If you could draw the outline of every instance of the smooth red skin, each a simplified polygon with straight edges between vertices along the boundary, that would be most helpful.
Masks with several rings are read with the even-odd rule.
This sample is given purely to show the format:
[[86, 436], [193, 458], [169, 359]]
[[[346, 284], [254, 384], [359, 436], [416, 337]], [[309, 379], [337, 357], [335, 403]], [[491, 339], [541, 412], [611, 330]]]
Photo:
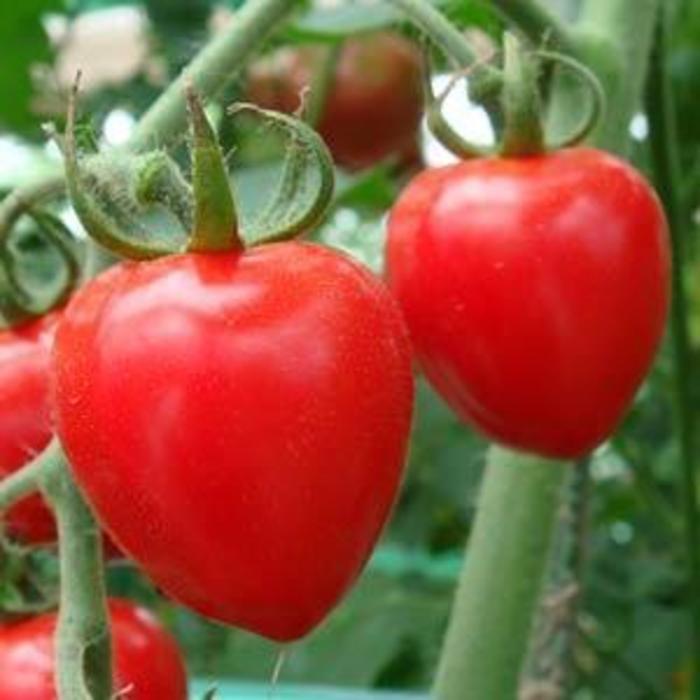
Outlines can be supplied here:
[[[53, 315], [11, 330], [0, 331], [0, 478], [10, 474], [23, 466], [46, 446], [51, 436], [51, 425], [48, 400], [48, 371], [51, 343], [56, 319]], [[7, 534], [28, 543], [35, 544], [55, 541], [56, 531], [52, 514], [39, 496], [35, 495], [24, 499], [8, 510], [2, 517]]]
[[288, 243], [263, 246], [242, 254], [181, 255], [146, 264], [127, 263], [109, 270], [78, 292], [58, 328], [54, 359], [58, 430], [77, 477], [102, 522], [121, 548], [170, 596], [206, 616], [278, 640], [298, 639], [316, 625], [342, 596], [364, 566], [394, 501], [405, 460], [413, 397], [409, 341], [394, 301], [379, 279], [343, 255], [312, 244]]
[[[420, 54], [414, 44], [399, 35], [390, 33], [377, 33], [345, 41], [337, 65], [334, 81], [317, 128], [338, 164], [350, 169], [367, 168], [396, 152], [409, 152], [414, 144], [422, 112], [421, 69]], [[324, 57], [323, 51], [308, 47], [300, 49], [284, 49], [271, 57], [254, 65], [249, 75], [247, 98], [265, 107], [291, 113], [299, 109], [301, 91], [312, 84], [314, 72]]]
[[[51, 314], [11, 330], [0, 331], [0, 478], [5, 477], [24, 466], [47, 445], [52, 435], [49, 402], [49, 365], [54, 332], [58, 316]], [[0, 517], [7, 536], [29, 545], [47, 545], [56, 543], [57, 531], [54, 516], [39, 495], [32, 495], [20, 501]], [[105, 557], [111, 561], [124, 556], [109, 539], [104, 538]]]
[[[129, 700], [187, 700], [187, 682], [184, 662], [175, 641], [158, 623], [150, 612], [125, 600], [110, 599], [109, 606], [112, 633], [115, 693], [128, 687], [130, 691], [123, 696]], [[21, 622], [0, 626], [0, 700], [56, 700], [57, 696], [54, 685], [54, 635], [57, 619], [56, 613], [49, 613]]]
[[586, 453], [608, 437], [618, 424], [650, 366], [663, 332], [669, 299], [669, 251], [664, 213], [652, 189], [632, 167], [605, 153], [590, 149], [573, 149], [537, 157], [518, 159], [493, 158], [466, 162], [422, 173], [408, 185], [391, 212], [387, 249], [388, 278], [404, 312], [417, 356], [430, 382], [460, 416], [492, 439], [510, 446], [552, 457], [575, 457]]

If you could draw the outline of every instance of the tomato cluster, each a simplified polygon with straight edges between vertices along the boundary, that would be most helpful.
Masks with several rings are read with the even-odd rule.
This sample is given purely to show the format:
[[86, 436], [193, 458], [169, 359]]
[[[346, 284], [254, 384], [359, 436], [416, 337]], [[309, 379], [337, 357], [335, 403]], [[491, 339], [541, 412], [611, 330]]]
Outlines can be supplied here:
[[[386, 522], [400, 485], [408, 446], [413, 406], [412, 353], [431, 383], [460, 417], [494, 440], [514, 448], [556, 458], [576, 458], [594, 449], [614, 431], [648, 370], [662, 335], [668, 307], [669, 257], [665, 216], [651, 188], [632, 167], [599, 150], [575, 148], [527, 157], [490, 157], [424, 172], [409, 184], [390, 213], [387, 246], [387, 287], [358, 263], [323, 246], [299, 242], [265, 243], [249, 249], [172, 254], [150, 262], [121, 262], [89, 281], [60, 313], [0, 335], [0, 468], [8, 475], [45, 446], [55, 426], [76, 480], [106, 532], [165, 594], [207, 617], [285, 642], [307, 634], [330, 612], [359, 575]], [[392, 34], [346, 42], [319, 126], [340, 165], [361, 168], [410, 145], [420, 116], [419, 69], [414, 47]], [[185, 698], [184, 669], [172, 641], [140, 611], [121, 601], [109, 604], [115, 641], [116, 688], [133, 685], [133, 698]], [[0, 628], [0, 698], [52, 698], [54, 614]], [[283, 78], [254, 69], [249, 83], [252, 96], [263, 104], [291, 111], [314, 69], [312, 52], [299, 51], [285, 59]], [[11, 535], [35, 543], [55, 539], [54, 520], [36, 495], [14, 506], [4, 518]]]

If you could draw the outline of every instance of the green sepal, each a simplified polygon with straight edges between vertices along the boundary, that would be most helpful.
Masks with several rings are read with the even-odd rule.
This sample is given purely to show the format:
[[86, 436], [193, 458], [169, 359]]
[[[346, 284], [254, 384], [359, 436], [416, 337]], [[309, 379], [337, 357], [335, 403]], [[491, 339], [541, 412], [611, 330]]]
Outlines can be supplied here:
[[243, 239], [247, 246], [290, 239], [308, 231], [318, 224], [325, 213], [331, 200], [334, 187], [334, 170], [331, 156], [321, 137], [307, 124], [292, 116], [269, 110], [265, 110], [249, 103], [237, 103], [228, 110], [235, 120], [242, 117], [254, 119], [261, 129], [275, 131], [283, 137], [285, 153], [281, 171], [277, 184], [266, 205], [258, 213], [241, 217], [240, 225]]
[[163, 151], [154, 151], [136, 155], [120, 150], [79, 156], [76, 137], [75, 112], [77, 83], [73, 90], [69, 104], [65, 137], [57, 143], [63, 148], [68, 189], [74, 209], [89, 236], [106, 249], [122, 257], [143, 260], [183, 251], [186, 246], [186, 236], [191, 219], [192, 199], [190, 188], [175, 162]]
[[194, 214], [188, 246], [189, 251], [211, 252], [237, 250], [241, 249], [242, 245], [237, 232], [237, 218], [233, 196], [224, 158], [215, 133], [191, 84], [186, 91], [192, 137], [191, 149], [192, 169], [192, 183], [194, 202]]

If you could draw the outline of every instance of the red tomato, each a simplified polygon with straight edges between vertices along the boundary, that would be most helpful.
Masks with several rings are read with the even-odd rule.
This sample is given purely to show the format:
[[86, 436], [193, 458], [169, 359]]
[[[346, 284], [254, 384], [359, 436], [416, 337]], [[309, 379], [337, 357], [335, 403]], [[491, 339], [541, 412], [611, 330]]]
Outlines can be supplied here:
[[590, 149], [573, 149], [530, 158], [476, 160], [422, 173], [410, 183], [391, 212], [387, 255], [389, 281], [403, 309], [418, 357], [430, 382], [461, 417], [495, 440], [520, 449], [555, 457], [575, 457], [591, 450], [613, 432], [650, 366], [664, 329], [669, 296], [669, 253], [664, 213], [652, 189], [629, 165], [605, 153]]
[[[112, 599], [109, 603], [113, 646], [115, 694], [121, 691], [127, 700], [187, 700], [187, 683], [184, 663], [174, 639], [160, 626], [150, 612], [127, 601]], [[0, 700], [54, 700], [58, 697], [54, 687], [54, 635], [57, 619], [56, 613], [48, 613], [20, 623], [0, 625]]]
[[[47, 445], [51, 435], [51, 425], [48, 406], [48, 369], [51, 344], [56, 317], [52, 315], [12, 330], [0, 331], [0, 478], [8, 475], [26, 464]], [[41, 543], [54, 541], [56, 536], [55, 526], [52, 514], [37, 494], [18, 502], [2, 518], [7, 534], [29, 543]]]
[[412, 410], [411, 351], [396, 304], [379, 280], [345, 256], [312, 244], [285, 243], [262, 246], [241, 254], [189, 254], [164, 258], [149, 264], [127, 263], [108, 270], [77, 293], [61, 321], [55, 345], [55, 393], [59, 433], [79, 482], [112, 537], [167, 594], [204, 615], [281, 641], [301, 637], [321, 620], [359, 574], [390, 511], [402, 473]]
[[[420, 54], [414, 44], [397, 34], [383, 32], [348, 40], [343, 45], [332, 84], [318, 128], [338, 164], [354, 169], [370, 166], [394, 153], [410, 151], [414, 144], [422, 112], [421, 68]], [[300, 49], [283, 49], [252, 66], [249, 76], [247, 98], [264, 107], [290, 113], [298, 109], [302, 90], [311, 84], [317, 67], [324, 58], [323, 48], [308, 47]]]
[[[50, 351], [57, 319], [55, 313], [11, 330], [0, 331], [0, 433], [0, 479], [21, 468], [46, 447], [52, 434], [49, 412], [49, 377]], [[57, 538], [56, 524], [52, 513], [39, 495], [32, 495], [20, 501], [2, 515], [2, 524], [7, 535], [26, 544], [54, 544]], [[105, 554], [108, 559], [123, 558], [122, 554], [109, 539], [105, 538]]]

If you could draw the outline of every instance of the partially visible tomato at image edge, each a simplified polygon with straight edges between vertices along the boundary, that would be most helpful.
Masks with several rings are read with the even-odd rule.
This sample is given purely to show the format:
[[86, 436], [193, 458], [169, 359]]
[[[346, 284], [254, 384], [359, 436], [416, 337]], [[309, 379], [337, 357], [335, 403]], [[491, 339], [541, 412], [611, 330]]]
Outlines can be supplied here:
[[[174, 640], [159, 624], [150, 612], [126, 600], [110, 599], [108, 604], [113, 648], [114, 693], [130, 700], [187, 700], [187, 680], [183, 658]], [[54, 636], [57, 620], [57, 613], [48, 613], [21, 622], [0, 624], [0, 700], [57, 700], [54, 679], [55, 664], [54, 655], [55, 647]]]
[[670, 257], [667, 226], [659, 199], [639, 173], [618, 158], [594, 149], [578, 148], [531, 157], [478, 159], [422, 172], [405, 189], [391, 212], [387, 248], [387, 278], [402, 308], [418, 359], [429, 381], [460, 417], [494, 440], [519, 449], [553, 457], [576, 457], [587, 453], [608, 437], [619, 423], [651, 365], [662, 336], [668, 311]]
[[404, 467], [412, 412], [413, 388], [410, 347], [397, 305], [381, 281], [347, 256], [316, 245], [292, 242], [259, 246], [243, 253], [189, 254], [165, 257], [150, 263], [123, 263], [98, 276], [75, 294], [58, 327], [52, 360], [58, 431], [77, 480], [102, 523], [114, 540], [167, 595], [208, 617], [282, 641], [302, 637], [323, 619], [356, 579], [369, 556], [394, 503]]
[[[52, 314], [35, 321], [23, 324], [16, 328], [0, 331], [0, 477], [7, 476], [26, 464], [48, 444], [52, 433], [48, 398], [49, 386], [48, 376], [50, 352], [57, 316]], [[26, 543], [37, 544], [55, 541], [56, 531], [53, 516], [39, 495], [32, 495], [20, 501], [1, 516], [7, 534]]]

